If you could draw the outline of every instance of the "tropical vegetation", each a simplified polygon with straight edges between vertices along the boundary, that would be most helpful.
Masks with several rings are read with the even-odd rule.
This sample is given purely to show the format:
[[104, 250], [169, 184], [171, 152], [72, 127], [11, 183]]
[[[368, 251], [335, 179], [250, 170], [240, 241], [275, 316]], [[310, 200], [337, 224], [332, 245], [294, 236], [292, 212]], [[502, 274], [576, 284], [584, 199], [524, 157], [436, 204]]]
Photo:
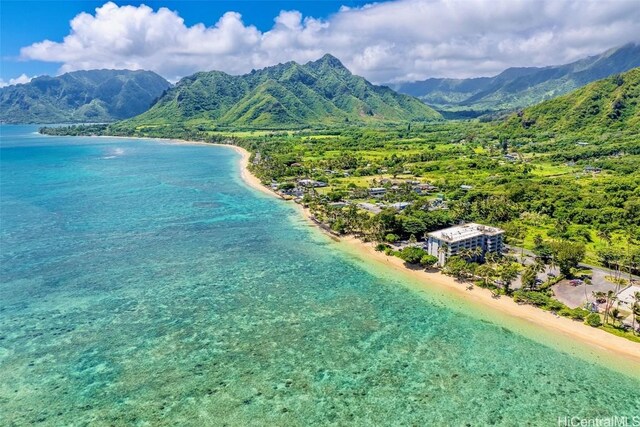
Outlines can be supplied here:
[[172, 85], [158, 74], [150, 71], [110, 70], [90, 70], [66, 73], [56, 77], [42, 76], [34, 78], [30, 83], [8, 86], [0, 89], [0, 123], [65, 123], [110, 122], [132, 117], [145, 111]]

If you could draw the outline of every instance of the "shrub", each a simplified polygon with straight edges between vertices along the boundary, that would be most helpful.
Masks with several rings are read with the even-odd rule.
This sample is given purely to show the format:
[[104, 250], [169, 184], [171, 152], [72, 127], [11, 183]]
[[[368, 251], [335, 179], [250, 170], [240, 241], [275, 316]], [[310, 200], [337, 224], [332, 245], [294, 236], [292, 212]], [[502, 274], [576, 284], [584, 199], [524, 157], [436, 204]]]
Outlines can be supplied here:
[[602, 325], [601, 319], [599, 314], [597, 313], [591, 313], [586, 317], [585, 322], [588, 325], [594, 327], [598, 327]]
[[569, 315], [569, 311], [571, 311], [571, 315], [575, 314], [566, 305], [542, 292], [519, 290], [513, 293], [514, 302], [534, 305], [542, 308], [542, 309], [556, 312], [558, 311], [566, 313], [562, 315]]
[[438, 262], [437, 256], [436, 258], [435, 256], [428, 254], [421, 256], [420, 263], [420, 265], [426, 268], [432, 267], [434, 265]]
[[552, 299], [541, 292], [530, 291], [516, 290], [513, 295], [514, 301], [518, 303], [522, 303], [534, 305], [539, 307], [544, 306]]
[[406, 247], [399, 251], [398, 256], [406, 262], [410, 264], [418, 264], [425, 255], [428, 255], [426, 251], [420, 248], [414, 247]]
[[544, 308], [555, 312], [560, 311], [567, 308], [566, 305], [559, 301], [549, 297], [547, 297], [549, 300], [545, 306]]
[[339, 234], [344, 234], [346, 230], [346, 225], [342, 219], [339, 219], [334, 222], [330, 225], [331, 230]]
[[394, 243], [398, 241], [400, 237], [392, 233], [390, 233], [385, 236], [385, 241], [386, 241], [390, 243]]
[[583, 308], [579, 307], [572, 309], [566, 307], [560, 310], [558, 314], [565, 317], [568, 317], [574, 320], [584, 320], [588, 316], [590, 312]]
[[338, 202], [342, 200], [346, 195], [344, 192], [340, 191], [330, 191], [327, 195], [329, 201], [334, 202]]
[[290, 182], [286, 182], [279, 185], [278, 188], [280, 190], [290, 190], [294, 188], [295, 188], [295, 184]]
[[380, 243], [376, 245], [375, 250], [381, 252], [387, 250], [385, 249], [390, 249], [389, 246], [383, 243]]

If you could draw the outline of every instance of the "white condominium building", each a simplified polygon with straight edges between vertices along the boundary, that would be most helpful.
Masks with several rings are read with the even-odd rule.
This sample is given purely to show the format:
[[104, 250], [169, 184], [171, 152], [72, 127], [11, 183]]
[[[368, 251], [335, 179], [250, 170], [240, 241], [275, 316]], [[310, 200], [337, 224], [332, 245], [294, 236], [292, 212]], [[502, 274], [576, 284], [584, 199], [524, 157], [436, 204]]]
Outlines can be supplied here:
[[504, 230], [497, 228], [474, 223], [465, 224], [429, 233], [428, 232], [427, 249], [428, 254], [438, 257], [438, 266], [443, 266], [449, 257], [459, 254], [462, 251], [472, 251], [479, 247], [479, 255], [475, 256], [476, 259], [482, 260], [487, 252], [495, 252], [499, 253], [502, 251]]

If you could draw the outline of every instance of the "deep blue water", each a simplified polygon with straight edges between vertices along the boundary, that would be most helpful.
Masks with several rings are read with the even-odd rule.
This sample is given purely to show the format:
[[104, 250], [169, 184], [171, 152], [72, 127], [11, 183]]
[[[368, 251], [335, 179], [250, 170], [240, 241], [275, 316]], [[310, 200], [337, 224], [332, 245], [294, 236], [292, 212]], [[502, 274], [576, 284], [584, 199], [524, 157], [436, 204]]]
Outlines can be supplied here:
[[0, 151], [0, 425], [554, 425], [563, 416], [595, 417], [640, 415], [640, 381], [531, 341], [507, 328], [464, 315], [373, 272], [336, 250], [331, 241], [306, 225], [289, 205], [246, 188], [238, 176], [238, 154], [226, 148], [119, 139], [46, 137], [34, 134], [34, 126], [4, 126]]

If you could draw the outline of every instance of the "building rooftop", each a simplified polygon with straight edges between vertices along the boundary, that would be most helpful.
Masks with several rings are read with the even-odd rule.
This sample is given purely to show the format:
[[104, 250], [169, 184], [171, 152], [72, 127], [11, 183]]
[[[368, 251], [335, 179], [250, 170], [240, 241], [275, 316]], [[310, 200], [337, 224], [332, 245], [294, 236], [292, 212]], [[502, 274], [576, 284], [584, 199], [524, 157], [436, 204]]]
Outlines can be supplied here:
[[636, 292], [640, 292], [640, 285], [633, 285], [628, 287], [622, 291], [618, 295], [618, 300], [622, 303], [626, 305], [630, 308], [632, 307], [634, 300], [634, 295]]
[[455, 242], [482, 235], [487, 235], [492, 236], [504, 233], [504, 230], [495, 227], [491, 227], [475, 223], [470, 223], [462, 225], [456, 226], [434, 232], [428, 233], [428, 235], [443, 241], [451, 242]]
[[411, 205], [411, 203], [409, 202], [399, 202], [391, 204], [391, 208], [392, 207], [397, 210], [402, 210]]

